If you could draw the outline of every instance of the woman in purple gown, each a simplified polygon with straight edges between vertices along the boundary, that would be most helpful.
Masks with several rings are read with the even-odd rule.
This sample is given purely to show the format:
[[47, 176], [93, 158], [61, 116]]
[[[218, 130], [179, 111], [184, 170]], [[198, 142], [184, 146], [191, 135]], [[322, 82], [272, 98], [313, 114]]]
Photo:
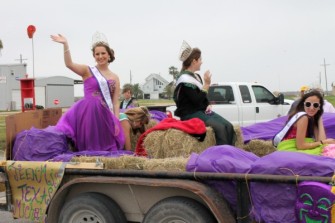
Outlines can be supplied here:
[[84, 85], [84, 98], [75, 103], [61, 118], [56, 125], [56, 129], [62, 132], [74, 142], [75, 149], [78, 151], [114, 151], [123, 149], [125, 140], [122, 128], [118, 119], [119, 115], [119, 106], [118, 99], [120, 92], [120, 82], [118, 76], [109, 69], [109, 64], [115, 60], [114, 52], [109, 46], [105, 37], [97, 32], [93, 38], [92, 52], [96, 62], [96, 66], [92, 67], [85, 65], [74, 63], [71, 58], [69, 45], [66, 38], [60, 34], [56, 35], [50, 35], [53, 41], [63, 44], [64, 48], [64, 59], [66, 67], [82, 77]]

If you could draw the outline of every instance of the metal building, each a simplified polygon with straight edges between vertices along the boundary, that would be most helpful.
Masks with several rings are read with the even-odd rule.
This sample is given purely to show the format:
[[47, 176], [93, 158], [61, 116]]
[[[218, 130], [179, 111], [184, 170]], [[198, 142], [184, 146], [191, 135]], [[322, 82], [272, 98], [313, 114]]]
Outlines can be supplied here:
[[[74, 102], [74, 79], [62, 76], [52, 76], [54, 77], [35, 78], [35, 104], [42, 106], [45, 108], [60, 107], [70, 107]], [[5, 65], [0, 65], [0, 111], [21, 110], [21, 98], [20, 79], [25, 78], [26, 72], [26, 64], [7, 64]], [[57, 101], [58, 104], [53, 102]], [[29, 78], [33, 78], [30, 75]]]
[[0, 111], [3, 110], [9, 111], [12, 110], [18, 110], [22, 108], [17, 109], [17, 102], [12, 99], [16, 97], [17, 96], [13, 95], [13, 91], [19, 91], [20, 89], [20, 83], [19, 79], [24, 78], [26, 73], [26, 64], [3, 64], [5, 65], [0, 65]]

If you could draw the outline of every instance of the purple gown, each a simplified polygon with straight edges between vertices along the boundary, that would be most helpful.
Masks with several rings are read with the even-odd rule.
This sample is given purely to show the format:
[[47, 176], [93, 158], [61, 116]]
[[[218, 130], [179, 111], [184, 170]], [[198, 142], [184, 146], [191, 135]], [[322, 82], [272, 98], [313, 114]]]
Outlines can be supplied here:
[[[56, 126], [57, 130], [64, 133], [68, 138], [72, 139], [78, 151], [114, 151], [123, 149], [125, 140], [124, 134], [120, 123], [117, 117], [110, 111], [103, 98], [97, 79], [93, 75], [84, 81], [84, 98], [78, 101], [61, 117]], [[115, 90], [115, 81], [108, 79], [108, 83], [111, 90], [111, 94], [113, 95]]]

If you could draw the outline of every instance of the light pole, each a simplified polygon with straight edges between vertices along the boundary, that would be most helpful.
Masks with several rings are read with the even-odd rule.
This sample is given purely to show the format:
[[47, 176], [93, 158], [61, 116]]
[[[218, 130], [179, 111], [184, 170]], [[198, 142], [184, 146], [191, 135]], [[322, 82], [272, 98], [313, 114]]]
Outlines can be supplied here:
[[28, 37], [31, 39], [32, 39], [32, 49], [33, 65], [33, 79], [34, 77], [34, 45], [33, 36], [36, 30], [35, 26], [31, 25], [30, 24], [27, 28]]

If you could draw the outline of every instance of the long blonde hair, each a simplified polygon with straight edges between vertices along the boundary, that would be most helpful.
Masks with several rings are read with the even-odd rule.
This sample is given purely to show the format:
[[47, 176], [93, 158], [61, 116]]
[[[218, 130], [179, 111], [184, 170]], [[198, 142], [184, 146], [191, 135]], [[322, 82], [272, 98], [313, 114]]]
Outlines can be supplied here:
[[[129, 120], [129, 121], [134, 122], [141, 122], [143, 125], [140, 129], [137, 129], [141, 132], [144, 132], [144, 128], [144, 124], [148, 124], [150, 119], [150, 114], [148, 108], [144, 106], [140, 106], [140, 107], [129, 108], [129, 109], [125, 111], [125, 113], [127, 116]], [[134, 132], [137, 132], [135, 131], [137, 130], [133, 129]]]

